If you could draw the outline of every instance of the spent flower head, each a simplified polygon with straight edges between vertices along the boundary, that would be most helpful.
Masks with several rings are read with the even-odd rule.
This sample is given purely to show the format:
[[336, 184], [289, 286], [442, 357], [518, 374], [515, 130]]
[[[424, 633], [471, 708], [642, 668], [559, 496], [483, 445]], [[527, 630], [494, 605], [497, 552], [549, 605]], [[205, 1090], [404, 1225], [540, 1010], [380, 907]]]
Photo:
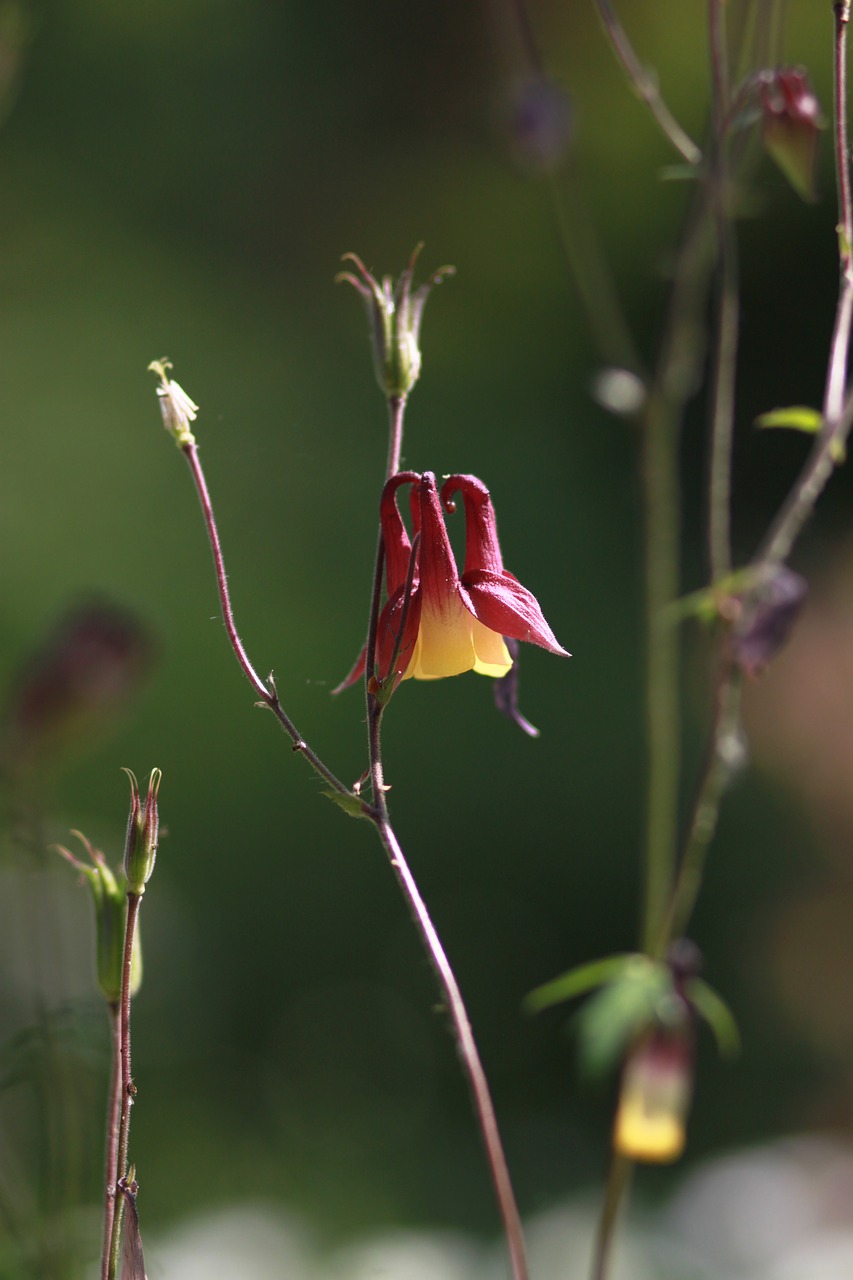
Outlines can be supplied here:
[[170, 378], [168, 372], [173, 367], [167, 357], [150, 362], [148, 369], [160, 378], [160, 385], [157, 390], [164, 426], [172, 435], [179, 447], [195, 444], [195, 438], [190, 428], [198, 413], [198, 407], [178, 383]]
[[352, 285], [362, 297], [368, 317], [375, 374], [380, 388], [388, 399], [405, 399], [419, 377], [422, 361], [420, 346], [420, 329], [424, 306], [432, 288], [456, 270], [451, 266], [444, 266], [435, 271], [426, 282], [413, 291], [412, 286], [416, 262], [423, 245], [417, 244], [409, 263], [396, 282], [388, 275], [379, 281], [372, 275], [359, 257], [353, 253], [344, 254], [342, 260], [354, 263], [359, 275], [345, 270], [336, 276], [336, 282], [344, 281]]

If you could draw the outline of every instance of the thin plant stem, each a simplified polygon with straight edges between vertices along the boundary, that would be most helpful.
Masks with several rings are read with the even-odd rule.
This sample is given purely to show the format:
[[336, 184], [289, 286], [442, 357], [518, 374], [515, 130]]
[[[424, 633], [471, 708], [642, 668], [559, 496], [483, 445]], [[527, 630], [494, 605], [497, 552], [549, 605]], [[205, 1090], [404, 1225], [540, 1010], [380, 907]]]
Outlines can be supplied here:
[[739, 736], [740, 710], [742, 698], [742, 678], [726, 652], [721, 663], [721, 673], [717, 683], [715, 718], [681, 859], [671, 904], [661, 935], [658, 951], [663, 952], [671, 939], [685, 933], [701, 889], [708, 852], [716, 831], [722, 799], [733, 777], [743, 762], [743, 747]]
[[654, 956], [673, 887], [676, 853], [680, 747], [679, 677], [680, 635], [667, 616], [667, 609], [678, 595], [680, 574], [680, 532], [678, 443], [684, 408], [697, 383], [703, 345], [698, 338], [715, 248], [706, 189], [698, 193], [679, 255], [653, 387], [641, 416], [643, 505], [645, 520], [646, 719], [648, 770], [645, 846], [645, 894], [641, 935], [643, 948]]
[[120, 1072], [119, 1076], [120, 1116], [115, 1168], [112, 1182], [115, 1204], [107, 1274], [107, 1280], [115, 1280], [118, 1266], [124, 1205], [123, 1198], [119, 1199], [118, 1182], [127, 1175], [130, 1117], [136, 1091], [132, 1080], [130, 1026], [131, 1016], [131, 978], [134, 940], [142, 895], [127, 891], [128, 907], [123, 956], [120, 1009]]
[[[486, 1079], [457, 982], [388, 818], [380, 742], [382, 707], [371, 690], [385, 548], [380, 535], [375, 564], [365, 668], [368, 708], [370, 771], [373, 805], [362, 803], [361, 811], [374, 825], [407, 900], [436, 973], [451, 1016], [465, 1074], [468, 1079], [507, 1238], [515, 1280], [528, 1280], [523, 1235]], [[308, 746], [279, 702], [273, 681], [267, 688], [250, 661], [235, 624], [216, 521], [195, 441], [181, 443], [196, 487], [213, 556], [219, 596], [229, 640], [240, 667], [265, 706], [270, 707], [298, 749], [326, 782], [339, 794], [357, 801], [357, 794], [344, 786]], [[398, 470], [401, 453], [405, 397], [395, 397], [389, 401], [390, 438], [388, 460], [389, 476]], [[117, 1207], [113, 1235], [114, 1249], [119, 1243], [121, 1205]], [[120, 1145], [119, 1164], [127, 1158]], [[113, 1271], [106, 1280], [115, 1280]]]
[[639, 376], [644, 376], [643, 362], [629, 327], [611, 275], [605, 261], [593, 226], [587, 211], [584, 207], [579, 184], [570, 180], [562, 184], [557, 174], [548, 177], [549, 192], [562, 250], [594, 341], [602, 360], [609, 365], [627, 369]]
[[[679, 690], [680, 668], [680, 629], [673, 625], [667, 611], [678, 594], [680, 575], [680, 527], [678, 445], [685, 406], [697, 384], [702, 356], [701, 327], [717, 245], [713, 230], [713, 194], [707, 185], [697, 192], [680, 249], [653, 384], [641, 415], [642, 448], [641, 467], [645, 524], [644, 551], [645, 597], [647, 781], [644, 863], [645, 883], [641, 930], [642, 949], [656, 960], [662, 957], [676, 876], [681, 737]], [[631, 1162], [614, 1154], [599, 1225], [592, 1280], [606, 1280], [612, 1234], [620, 1205], [629, 1185]]]
[[665, 609], [677, 595], [679, 575], [678, 554], [679, 525], [677, 459], [677, 416], [671, 403], [658, 394], [648, 401], [643, 423], [642, 479], [645, 498], [646, 690], [646, 721], [648, 762], [645, 863], [645, 897], [643, 913], [642, 944], [652, 954], [671, 889], [675, 850], [679, 760], [680, 720], [678, 698], [678, 673], [680, 657], [680, 632], [666, 620]]
[[620, 1207], [629, 1188], [634, 1168], [633, 1162], [621, 1154], [612, 1152], [604, 1204], [595, 1240], [591, 1280], [606, 1280]]
[[719, 282], [715, 327], [715, 352], [713, 370], [709, 480], [709, 520], [708, 549], [710, 580], [715, 583], [731, 572], [731, 476], [735, 397], [735, 379], [739, 332], [739, 301], [737, 255], [734, 237], [723, 211], [720, 211], [718, 230]]
[[851, 199], [851, 184], [847, 116], [847, 31], [850, 13], [850, 0], [839, 0], [833, 7], [835, 19], [834, 60], [834, 149], [838, 212], [838, 229], [841, 278], [837, 316], [831, 349], [823, 415], [829, 422], [840, 415], [844, 397], [850, 338], [850, 298], [853, 275], [850, 256], [853, 252], [853, 203]]
[[403, 430], [403, 423], [407, 397], [403, 396], [393, 396], [388, 399], [389, 423], [389, 448], [386, 469], [386, 481], [400, 470]]
[[851, 195], [847, 117], [847, 33], [850, 16], [850, 0], [840, 0], [832, 6], [835, 18], [834, 59], [834, 145], [839, 221], [837, 226], [840, 272], [839, 295], [830, 349], [823, 410], [823, 427], [798, 478], [754, 557], [755, 565], [778, 563], [786, 559], [804, 525], [810, 517], [843, 449], [853, 423], [853, 404], [846, 390], [853, 315], [853, 201]]
[[[547, 184], [563, 255], [601, 359], [607, 364], [627, 369], [644, 377], [643, 363], [630, 330], [610, 271], [603, 254], [591, 220], [580, 195], [580, 184], [570, 172], [564, 182], [559, 173], [551, 171], [547, 176]], [[514, 9], [525, 55], [535, 75], [544, 79], [546, 69], [530, 18], [527, 0], [515, 0]]]
[[241, 668], [263, 704], [269, 708], [292, 740], [295, 750], [301, 754], [334, 792], [349, 799], [354, 798], [354, 793], [336, 777], [304, 739], [282, 706], [272, 678], [267, 683], [262, 680], [249, 660], [235, 623], [216, 521], [196, 443], [188, 442], [181, 445], [181, 449], [188, 462], [200, 503], [213, 556], [218, 591], [227, 634], [233, 651]]
[[613, 50], [638, 95], [649, 108], [655, 120], [669, 141], [687, 163], [697, 165], [701, 162], [702, 152], [677, 121], [662, 98], [655, 78], [648, 73], [639, 60], [609, 0], [595, 0], [596, 8]]
[[708, 555], [711, 582], [718, 581], [731, 571], [731, 462], [734, 419], [736, 365], [739, 334], [739, 314], [737, 248], [728, 212], [729, 176], [726, 155], [726, 129], [730, 92], [722, 7], [720, 0], [712, 0], [709, 6], [709, 41], [711, 53], [712, 79], [713, 166], [709, 179], [712, 188], [717, 238], [718, 277], [712, 374], [709, 479]]
[[528, 1272], [523, 1231], [487, 1081], [462, 995], [453, 971], [388, 816], [380, 738], [383, 709], [374, 695], [370, 695], [369, 726], [372, 783], [374, 803], [379, 812], [375, 822], [377, 833], [408, 905], [426, 951], [430, 959], [450, 1017], [463, 1070], [467, 1078], [505, 1233], [514, 1280], [527, 1280]]
[[[488, 1084], [459, 985], [392, 825], [388, 812], [381, 742], [381, 728], [385, 704], [377, 697], [374, 668], [384, 560], [384, 544], [380, 529], [373, 579], [365, 667], [365, 690], [368, 732], [369, 769], [373, 804], [371, 818], [409, 909], [434, 971], [451, 1020], [463, 1072], [467, 1079], [508, 1247], [514, 1280], [527, 1280], [528, 1272], [523, 1232]], [[390, 440], [386, 481], [400, 469], [405, 400], [391, 397], [388, 401]], [[407, 602], [413, 583], [418, 536], [414, 537], [406, 587]], [[386, 678], [393, 680], [394, 659]], [[405, 613], [400, 623], [402, 635]]]
[[108, 1012], [111, 1034], [112, 1058], [107, 1113], [105, 1156], [105, 1185], [104, 1224], [101, 1261], [101, 1280], [108, 1280], [112, 1237], [116, 1204], [115, 1180], [117, 1171], [121, 1106], [121, 1023], [120, 1002], [109, 1001]]
[[[853, 225], [847, 140], [846, 31], [849, 18], [849, 2], [834, 5], [836, 23], [834, 49], [835, 87], [834, 100], [836, 173], [838, 190], [840, 279], [838, 307], [831, 341], [824, 401], [824, 427], [794, 486], [753, 559], [754, 567], [785, 561], [830, 476], [853, 423], [853, 397], [845, 400], [853, 305], [853, 270], [851, 264]], [[724, 653], [717, 692], [715, 717], [707, 756], [691, 818], [669, 916], [660, 944], [685, 931], [700, 891], [708, 849], [716, 829], [721, 801], [742, 756], [738, 733], [742, 688], [742, 676], [733, 666], [729, 655]], [[712, 553], [712, 582], [730, 570], [730, 564], [722, 560], [718, 542], [717, 560]], [[725, 273], [726, 257], [722, 253], [720, 266]]]

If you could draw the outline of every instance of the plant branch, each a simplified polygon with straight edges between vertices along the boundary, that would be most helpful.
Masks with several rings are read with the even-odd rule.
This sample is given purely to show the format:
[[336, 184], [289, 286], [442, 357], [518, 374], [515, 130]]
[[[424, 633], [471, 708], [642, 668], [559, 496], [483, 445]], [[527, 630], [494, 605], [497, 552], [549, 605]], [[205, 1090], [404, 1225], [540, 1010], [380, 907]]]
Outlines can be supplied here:
[[701, 888], [708, 851], [716, 831], [721, 801], [734, 775], [743, 762], [743, 748], [739, 735], [742, 680], [740, 672], [734, 668], [729, 655], [725, 652], [717, 685], [714, 722], [710, 736], [706, 757], [679, 866], [679, 872], [659, 946], [662, 953], [671, 939], [685, 933]]
[[388, 398], [389, 424], [389, 448], [386, 469], [386, 481], [400, 469], [403, 433], [403, 424], [406, 402], [406, 396], [393, 396]]
[[118, 1183], [127, 1175], [130, 1116], [136, 1090], [132, 1080], [131, 1067], [130, 1020], [131, 1010], [131, 979], [134, 939], [142, 895], [128, 891], [127, 896], [128, 905], [124, 944], [119, 1021], [119, 1050], [120, 1068], [119, 1077], [120, 1115], [115, 1167], [112, 1183], [112, 1194], [115, 1201], [106, 1280], [115, 1280], [118, 1264], [124, 1206], [123, 1198], [119, 1201]]
[[847, 392], [847, 375], [853, 316], [853, 204], [851, 197], [847, 119], [847, 32], [850, 15], [850, 0], [839, 0], [833, 7], [835, 18], [834, 62], [834, 139], [839, 222], [837, 227], [840, 271], [839, 295], [831, 343], [823, 410], [823, 427], [795, 484], [777, 515], [753, 560], [753, 564], [778, 563], [786, 559], [815, 506], [845, 446], [853, 421], [853, 401]]
[[506, 1237], [514, 1280], [527, 1280], [528, 1274], [523, 1231], [487, 1081], [464, 1002], [452, 968], [428, 912], [388, 816], [380, 746], [381, 706], [373, 697], [369, 716], [371, 747], [371, 773], [374, 801], [379, 814], [374, 821], [378, 835], [408, 905], [437, 978], [451, 1022], [463, 1070], [467, 1078]]
[[113, 1229], [116, 1206], [115, 1182], [117, 1174], [122, 1093], [121, 1010], [120, 1002], [111, 1001], [108, 1006], [112, 1052], [107, 1117], [105, 1165], [105, 1197], [101, 1263], [101, 1280], [108, 1280]]
[[595, 0], [596, 8], [613, 50], [639, 97], [649, 108], [658, 125], [670, 142], [686, 162], [695, 166], [701, 162], [703, 153], [679, 124], [663, 100], [656, 79], [641, 64], [609, 0]]
[[[488, 1085], [460, 988], [395, 832], [388, 813], [381, 742], [382, 719], [386, 703], [376, 694], [375, 656], [384, 563], [384, 543], [380, 529], [373, 579], [365, 665], [365, 691], [368, 733], [369, 769], [373, 806], [369, 815], [406, 901], [434, 971], [452, 1023], [462, 1069], [467, 1078], [504, 1229], [514, 1280], [527, 1280], [528, 1275], [523, 1232]], [[387, 480], [399, 469], [405, 401], [390, 399], [389, 404], [390, 441]], [[402, 634], [415, 571], [418, 542], [417, 533], [413, 540], [406, 586], [406, 602], [400, 624]], [[381, 678], [394, 679], [395, 656], [388, 673], [380, 672]]]
[[604, 1204], [595, 1240], [591, 1280], [606, 1280], [614, 1235], [620, 1207], [630, 1184], [634, 1166], [631, 1161], [617, 1152], [612, 1152]]
[[187, 460], [199, 499], [213, 556], [218, 592], [227, 634], [237, 661], [262, 703], [270, 709], [291, 739], [295, 748], [334, 791], [345, 798], [355, 798], [353, 792], [337, 778], [307, 743], [283, 708], [271, 677], [268, 684], [260, 678], [250, 661], [236, 628], [215, 516], [195, 440], [181, 444], [181, 450]]
[[718, 581], [731, 571], [731, 458], [734, 423], [735, 379], [739, 332], [739, 309], [737, 247], [728, 212], [729, 176], [726, 153], [726, 133], [729, 114], [729, 77], [724, 35], [722, 6], [718, 0], [713, 0], [709, 6], [709, 39], [712, 73], [713, 166], [709, 176], [716, 226], [718, 270], [712, 385], [709, 478], [708, 553], [711, 583]]

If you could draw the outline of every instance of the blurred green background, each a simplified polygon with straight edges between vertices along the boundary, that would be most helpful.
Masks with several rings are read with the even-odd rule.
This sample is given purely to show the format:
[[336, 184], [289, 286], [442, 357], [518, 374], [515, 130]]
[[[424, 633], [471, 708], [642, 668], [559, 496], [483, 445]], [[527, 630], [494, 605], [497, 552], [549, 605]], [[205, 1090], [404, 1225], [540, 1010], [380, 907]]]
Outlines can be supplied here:
[[[496, 1218], [464, 1084], [409, 917], [372, 833], [331, 806], [238, 672], [224, 637], [203, 528], [185, 465], [161, 427], [148, 361], [165, 354], [201, 410], [197, 429], [220, 523], [238, 623], [259, 671], [274, 670], [288, 712], [341, 778], [354, 781], [366, 765], [360, 692], [330, 698], [364, 637], [386, 437], [359, 298], [332, 282], [342, 253], [354, 249], [377, 274], [399, 271], [420, 239], [424, 272], [449, 261], [458, 271], [428, 303], [423, 330], [424, 374], [410, 401], [404, 455], [411, 468], [478, 473], [493, 492], [507, 565], [535, 592], [572, 662], [524, 652], [521, 706], [543, 733], [531, 742], [494, 712], [489, 682], [472, 676], [402, 689], [387, 718], [385, 744], [394, 818], [468, 1000], [525, 1213], [601, 1178], [613, 1088], [578, 1081], [564, 1012], [527, 1021], [519, 1006], [529, 989], [583, 959], [636, 946], [643, 782], [640, 505], [632, 430], [597, 407], [589, 393], [598, 360], [570, 280], [546, 180], [519, 162], [512, 103], [531, 73], [512, 4], [310, 5], [274, 0], [151, 0], [147, 5], [60, 1], [4, 11], [9, 51], [24, 23], [19, 95], [0, 133], [2, 673], [9, 687], [64, 609], [93, 592], [137, 613], [154, 640], [152, 672], [110, 727], [89, 731], [41, 780], [43, 844], [79, 827], [114, 859], [121, 851], [127, 787], [119, 767], [162, 767], [161, 815], [168, 830], [143, 912], [146, 979], [134, 1013], [134, 1072], [139, 1088], [132, 1138], [146, 1228], [165, 1228], [195, 1208], [257, 1197], [297, 1208], [331, 1238], [391, 1223], [439, 1223], [494, 1232]], [[849, 1027], [831, 1004], [847, 983], [845, 932], [802, 988], [826, 921], [789, 923], [791, 904], [850, 898], [846, 819], [796, 788], [799, 771], [756, 749], [755, 765], [728, 803], [695, 927], [709, 978], [729, 999], [744, 1033], [742, 1060], [723, 1066], [703, 1040], [688, 1160], [783, 1131], [850, 1124]], [[4, 1095], [9, 1179], [35, 1185], [44, 1173], [40, 1125], [68, 1163], [63, 1194], [91, 1206], [99, 1196], [106, 1026], [93, 988], [89, 902], [59, 858], [21, 853], [20, 796], [12, 795], [1, 907], [0, 1038], [20, 1038], [41, 1009], [67, 1091], [52, 1087], [56, 1118], [38, 1117], [33, 1087], [12, 1072]], [[751, 432], [755, 414], [780, 403], [820, 404], [837, 277], [829, 135], [821, 141], [821, 201], [807, 208], [761, 160], [743, 224], [743, 324], [735, 488], [737, 554], [747, 557], [806, 453], [803, 440]], [[670, 257], [690, 188], [660, 179], [674, 155], [622, 78], [589, 5], [540, 3], [529, 10], [548, 68], [572, 95], [572, 141], [557, 183], [587, 208], [645, 355], [653, 355]], [[698, 8], [675, 0], [623, 0], [619, 12], [684, 126], [700, 137], [707, 107], [705, 32]], [[704, 408], [696, 400], [684, 443], [685, 590], [702, 584]], [[791, 4], [783, 57], [808, 65], [823, 104], [830, 104], [831, 13]], [[828, 576], [848, 534], [849, 479], [839, 476], [796, 558], [801, 569]], [[689, 634], [690, 767], [707, 710], [702, 638]], [[763, 707], [787, 705], [783, 662], [760, 690]], [[674, 1175], [651, 1170], [642, 1184], [653, 1195]], [[824, 1024], [809, 1018], [819, 1000], [831, 1001]]]

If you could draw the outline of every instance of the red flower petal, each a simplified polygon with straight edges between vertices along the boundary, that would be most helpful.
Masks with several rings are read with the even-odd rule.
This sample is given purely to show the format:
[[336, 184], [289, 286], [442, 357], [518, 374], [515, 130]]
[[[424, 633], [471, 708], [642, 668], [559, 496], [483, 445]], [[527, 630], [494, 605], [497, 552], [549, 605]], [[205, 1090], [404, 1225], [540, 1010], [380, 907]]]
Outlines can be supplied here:
[[487, 627], [509, 638], [536, 644], [557, 655], [570, 656], [557, 640], [545, 619], [536, 598], [509, 574], [496, 574], [481, 570], [464, 574], [460, 587], [460, 593], [467, 607], [474, 616]]

